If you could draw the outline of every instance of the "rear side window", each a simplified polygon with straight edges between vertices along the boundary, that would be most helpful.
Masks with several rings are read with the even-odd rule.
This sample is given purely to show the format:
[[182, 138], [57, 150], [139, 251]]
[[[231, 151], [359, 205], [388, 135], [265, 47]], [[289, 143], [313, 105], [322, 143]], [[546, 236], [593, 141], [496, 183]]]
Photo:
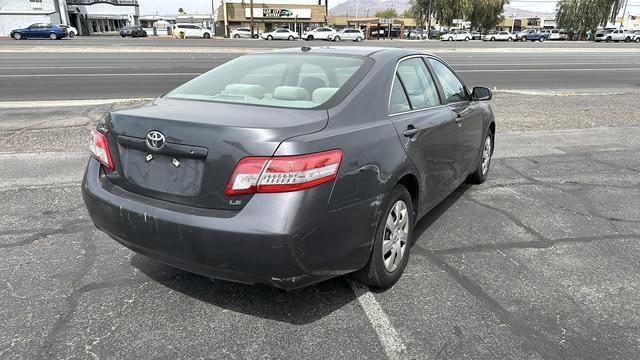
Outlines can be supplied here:
[[281, 54], [259, 54], [240, 57], [216, 68], [188, 82], [166, 95], [170, 98], [233, 103], [306, 109], [321, 106], [336, 96], [337, 100], [347, 95], [372, 64], [364, 60], [366, 58], [355, 56], [328, 55], [297, 53], [283, 53]]
[[439, 105], [440, 102], [437, 89], [431, 76], [428, 71], [422, 58], [411, 58], [400, 62], [398, 66], [397, 74], [405, 90], [411, 106], [412, 110], [422, 109]]
[[445, 98], [447, 104], [468, 100], [465, 88], [463, 84], [451, 70], [439, 61], [432, 59], [428, 59], [442, 87]]

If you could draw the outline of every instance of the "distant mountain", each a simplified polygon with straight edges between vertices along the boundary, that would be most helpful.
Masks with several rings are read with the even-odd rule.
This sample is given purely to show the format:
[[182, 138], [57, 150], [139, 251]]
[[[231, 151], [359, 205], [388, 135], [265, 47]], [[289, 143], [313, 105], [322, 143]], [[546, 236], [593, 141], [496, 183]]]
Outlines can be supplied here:
[[[356, 8], [358, 4], [358, 17], [364, 17], [368, 16], [373, 17], [376, 12], [385, 10], [393, 7], [400, 16], [405, 10], [409, 8], [409, 0], [347, 0], [347, 1], [334, 7], [329, 10], [329, 14], [333, 16], [343, 16], [356, 17]], [[330, 0], [328, 4], [331, 4]]]
[[[409, 0], [347, 0], [347, 1], [328, 10], [331, 16], [343, 16], [356, 17], [356, 7], [358, 7], [358, 17], [364, 17], [368, 16], [373, 17], [376, 12], [385, 10], [393, 7], [400, 16], [401, 14], [410, 7]], [[513, 16], [515, 11], [516, 17], [529, 17], [555, 15], [552, 13], [538, 12], [516, 8], [507, 5], [504, 9], [505, 16]], [[329, 5], [331, 5], [330, 0], [329, 1]]]

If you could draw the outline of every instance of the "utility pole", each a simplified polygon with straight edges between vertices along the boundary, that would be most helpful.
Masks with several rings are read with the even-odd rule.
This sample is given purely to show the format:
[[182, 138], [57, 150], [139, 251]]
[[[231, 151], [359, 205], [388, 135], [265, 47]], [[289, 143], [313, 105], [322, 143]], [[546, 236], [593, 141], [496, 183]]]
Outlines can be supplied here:
[[358, 17], [359, 5], [359, 0], [356, 1], [356, 7], [355, 18], [357, 21]]
[[210, 22], [211, 27], [211, 31], [215, 34], [216, 30], [216, 26], [214, 22], [213, 21], [213, 12], [215, 8], [215, 5], [213, 4], [214, 0], [211, 0], [211, 24]]
[[254, 5], [253, 0], [250, 0], [250, 20], [251, 36], [252, 38], [256, 37], [254, 35], [254, 14], [253, 9], [254, 11]]
[[516, 18], [517, 9], [514, 7], [512, 23], [511, 33], [515, 32], [514, 31], [515, 24]]
[[224, 35], [225, 37], [229, 37], [228, 21], [227, 6], [226, 0], [222, 0], [223, 7], [224, 29]]

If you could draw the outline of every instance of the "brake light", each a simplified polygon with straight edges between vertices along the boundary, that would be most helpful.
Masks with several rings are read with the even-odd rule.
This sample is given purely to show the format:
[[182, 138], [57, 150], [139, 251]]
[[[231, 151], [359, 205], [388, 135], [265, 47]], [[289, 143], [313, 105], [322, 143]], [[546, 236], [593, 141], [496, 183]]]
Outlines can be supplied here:
[[235, 195], [259, 193], [271, 193], [297, 191], [314, 187], [335, 180], [342, 158], [342, 153], [339, 149], [325, 152], [298, 156], [274, 157], [250, 157], [242, 159], [236, 167], [225, 190], [225, 194], [230, 196]]
[[110, 170], [114, 172], [115, 168], [110, 152], [107, 139], [105, 135], [96, 129], [92, 129], [91, 133], [90, 150], [93, 157]]

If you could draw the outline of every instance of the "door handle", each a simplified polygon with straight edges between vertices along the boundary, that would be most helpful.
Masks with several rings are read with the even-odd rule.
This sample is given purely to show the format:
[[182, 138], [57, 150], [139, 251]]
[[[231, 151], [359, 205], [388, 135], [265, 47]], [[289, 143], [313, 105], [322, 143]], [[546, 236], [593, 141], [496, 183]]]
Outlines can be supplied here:
[[404, 136], [407, 137], [412, 137], [416, 135], [419, 131], [420, 130], [416, 128], [412, 125], [409, 125], [405, 131], [403, 133]]

